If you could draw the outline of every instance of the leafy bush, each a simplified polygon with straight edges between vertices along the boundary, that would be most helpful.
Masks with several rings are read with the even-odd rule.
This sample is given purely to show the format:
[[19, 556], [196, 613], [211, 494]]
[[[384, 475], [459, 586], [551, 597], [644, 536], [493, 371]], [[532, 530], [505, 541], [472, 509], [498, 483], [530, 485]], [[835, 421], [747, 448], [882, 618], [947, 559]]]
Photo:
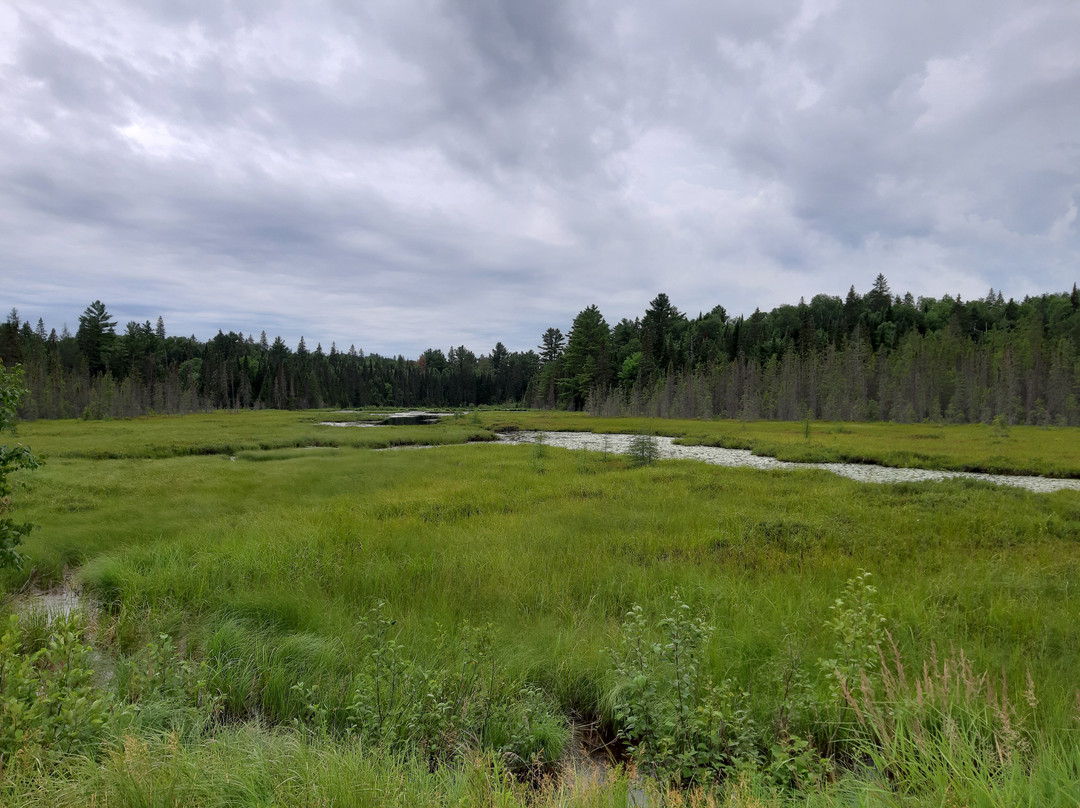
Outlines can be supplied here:
[[824, 624], [834, 636], [834, 657], [818, 661], [819, 665], [826, 677], [833, 701], [842, 701], [844, 690], [855, 686], [865, 677], [871, 676], [876, 672], [880, 657], [880, 649], [885, 637], [885, 619], [877, 609], [875, 602], [877, 589], [870, 583], [871, 573], [862, 570], [859, 575], [847, 581], [843, 592], [830, 607], [831, 616]]
[[685, 783], [704, 782], [739, 768], [755, 768], [759, 761], [760, 733], [749, 711], [748, 694], [729, 680], [714, 683], [703, 670], [702, 654], [714, 628], [692, 613], [676, 592], [671, 599], [671, 612], [653, 624], [637, 604], [625, 616], [618, 646], [612, 650], [615, 684], [613, 708], [620, 735], [631, 753], [656, 776]]
[[90, 755], [111, 732], [114, 724], [126, 711], [95, 682], [91, 648], [84, 642], [85, 627], [78, 616], [57, 618], [44, 647], [27, 647], [28, 636], [21, 626], [17, 615], [11, 615], [0, 641], [0, 770], [52, 769], [66, 754]]
[[495, 666], [493, 629], [465, 626], [454, 651], [447, 633], [440, 634], [437, 656], [429, 668], [414, 661], [399, 640], [386, 603], [379, 601], [367, 614], [364, 641], [368, 663], [360, 667], [343, 697], [302, 681], [291, 687], [301, 706], [293, 724], [321, 734], [337, 731], [394, 752], [419, 753], [433, 764], [446, 763], [475, 748], [496, 753], [509, 769], [520, 774], [550, 770], [560, 757], [569, 731], [552, 700], [538, 688], [506, 678]]
[[[25, 523], [18, 523], [6, 516], [12, 507], [10, 474], [20, 469], [35, 469], [40, 464], [28, 447], [20, 444], [10, 446], [0, 444], [0, 566], [21, 566], [22, 556], [16, 549], [24, 536], [30, 532], [32, 525]], [[0, 433], [14, 430], [18, 403], [27, 392], [22, 383], [22, 369], [18, 365], [9, 370], [0, 363]]]

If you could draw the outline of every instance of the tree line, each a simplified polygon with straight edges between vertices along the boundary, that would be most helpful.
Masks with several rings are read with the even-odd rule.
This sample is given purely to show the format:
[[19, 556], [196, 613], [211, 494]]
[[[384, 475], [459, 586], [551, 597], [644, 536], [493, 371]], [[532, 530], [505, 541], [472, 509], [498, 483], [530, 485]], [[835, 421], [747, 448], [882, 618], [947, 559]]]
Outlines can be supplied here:
[[308, 349], [303, 337], [294, 351], [279, 338], [220, 332], [208, 341], [166, 335], [164, 322], [129, 322], [122, 333], [102, 302], [96, 300], [81, 314], [76, 335], [21, 321], [15, 310], [0, 327], [0, 356], [7, 365], [22, 363], [29, 392], [22, 406], [23, 418], [110, 417], [216, 408], [439, 407], [510, 404], [589, 411], [594, 413], [683, 417], [974, 422], [1001, 417], [1011, 423], [1080, 425], [1080, 297], [1076, 291], [1012, 300], [991, 289], [985, 298], [967, 301], [947, 295], [939, 299], [894, 295], [881, 274], [864, 295], [851, 288], [845, 298], [827, 295], [731, 318], [721, 305], [691, 318], [660, 293], [641, 317], [609, 325], [595, 304], [577, 314], [566, 334], [554, 326], [543, 332], [538, 349], [512, 353], [500, 341], [489, 353], [478, 355], [466, 348], [429, 349], [415, 359], [369, 355], [354, 348]]
[[509, 352], [500, 341], [489, 354], [479, 357], [464, 346], [428, 350], [415, 360], [367, 354], [353, 346], [343, 352], [333, 343], [327, 352], [319, 343], [312, 351], [302, 337], [294, 351], [281, 338], [220, 332], [209, 340], [167, 335], [162, 317], [155, 324], [130, 321], [121, 333], [102, 301], [95, 301], [80, 315], [77, 333], [48, 331], [40, 318], [34, 327], [14, 310], [0, 327], [0, 356], [6, 365], [22, 364], [27, 392], [19, 411], [22, 418], [125, 417], [151, 413], [183, 413], [210, 409], [358, 407], [456, 407], [523, 400], [540, 361], [534, 351]]
[[939, 299], [893, 295], [881, 274], [864, 296], [851, 288], [845, 298], [826, 295], [731, 319], [721, 305], [693, 319], [676, 309], [665, 294], [657, 295], [642, 318], [609, 326], [595, 305], [580, 312], [565, 339], [558, 329], [548, 329], [541, 352], [553, 359], [543, 365], [535, 385], [536, 403], [603, 414], [696, 418], [798, 419], [987, 422], [1000, 416], [1010, 423], [1080, 425], [1080, 296], [1077, 291], [1006, 301], [1000, 291], [966, 302], [948, 295]]

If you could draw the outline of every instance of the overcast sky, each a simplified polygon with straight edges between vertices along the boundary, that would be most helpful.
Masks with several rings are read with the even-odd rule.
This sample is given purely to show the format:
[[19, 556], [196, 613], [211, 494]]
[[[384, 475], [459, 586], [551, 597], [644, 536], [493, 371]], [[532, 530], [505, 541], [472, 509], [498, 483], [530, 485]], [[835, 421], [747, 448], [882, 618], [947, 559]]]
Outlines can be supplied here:
[[511, 350], [533, 348], [548, 325], [567, 331], [576, 312], [595, 302], [610, 322], [641, 315], [658, 291], [691, 315], [720, 304], [734, 315], [822, 293], [866, 292], [881, 271], [895, 293], [981, 297], [992, 287], [1014, 297], [1069, 289], [1080, 273], [1080, 1], [908, 0], [729, 0], [543, 0], [305, 0], [10, 0], [0, 5], [0, 304], [59, 329], [100, 298], [119, 322], [164, 319], [169, 333], [210, 338], [219, 328], [348, 347], [413, 357], [429, 346], [466, 345], [481, 354], [501, 339]]

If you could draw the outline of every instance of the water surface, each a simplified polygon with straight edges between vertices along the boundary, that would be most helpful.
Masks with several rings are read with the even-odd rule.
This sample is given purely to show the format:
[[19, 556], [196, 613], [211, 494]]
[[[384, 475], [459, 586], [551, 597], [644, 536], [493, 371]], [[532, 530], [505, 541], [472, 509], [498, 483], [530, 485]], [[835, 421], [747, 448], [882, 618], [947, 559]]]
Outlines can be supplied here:
[[[953, 478], [976, 479], [1000, 485], [1008, 485], [1038, 492], [1048, 492], [1066, 489], [1080, 491], [1080, 479], [1065, 479], [1030, 476], [890, 467], [871, 464], [839, 463], [798, 463], [753, 455], [749, 450], [704, 446], [687, 446], [676, 444], [671, 437], [655, 437], [660, 459], [689, 459], [727, 467], [747, 467], [765, 470], [778, 469], [821, 469], [862, 482], [887, 483], [937, 481]], [[641, 436], [626, 434], [602, 434], [578, 432], [549, 432], [521, 431], [500, 435], [502, 441], [515, 444], [536, 444], [542, 438], [543, 444], [553, 447], [625, 454], [629, 453], [632, 441]]]

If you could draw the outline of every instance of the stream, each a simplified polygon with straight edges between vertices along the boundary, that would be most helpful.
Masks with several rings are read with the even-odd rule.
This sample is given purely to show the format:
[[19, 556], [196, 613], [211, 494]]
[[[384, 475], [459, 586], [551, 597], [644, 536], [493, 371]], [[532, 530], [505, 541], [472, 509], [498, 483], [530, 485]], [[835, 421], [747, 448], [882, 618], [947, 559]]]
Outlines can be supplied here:
[[[703, 446], [687, 446], [675, 444], [672, 437], [655, 437], [660, 459], [688, 459], [728, 467], [749, 467], [763, 470], [822, 469], [860, 482], [887, 483], [938, 481], [953, 478], [970, 479], [1017, 487], [1041, 493], [1063, 490], [1080, 490], [1080, 479], [1066, 479], [1016, 475], [890, 467], [870, 464], [840, 463], [800, 463], [778, 460], [774, 458], [754, 455], [748, 450]], [[634, 439], [641, 436], [626, 434], [604, 434], [577, 432], [549, 432], [522, 431], [499, 435], [503, 442], [514, 444], [536, 444], [541, 434], [543, 445], [561, 448], [627, 454]]]

